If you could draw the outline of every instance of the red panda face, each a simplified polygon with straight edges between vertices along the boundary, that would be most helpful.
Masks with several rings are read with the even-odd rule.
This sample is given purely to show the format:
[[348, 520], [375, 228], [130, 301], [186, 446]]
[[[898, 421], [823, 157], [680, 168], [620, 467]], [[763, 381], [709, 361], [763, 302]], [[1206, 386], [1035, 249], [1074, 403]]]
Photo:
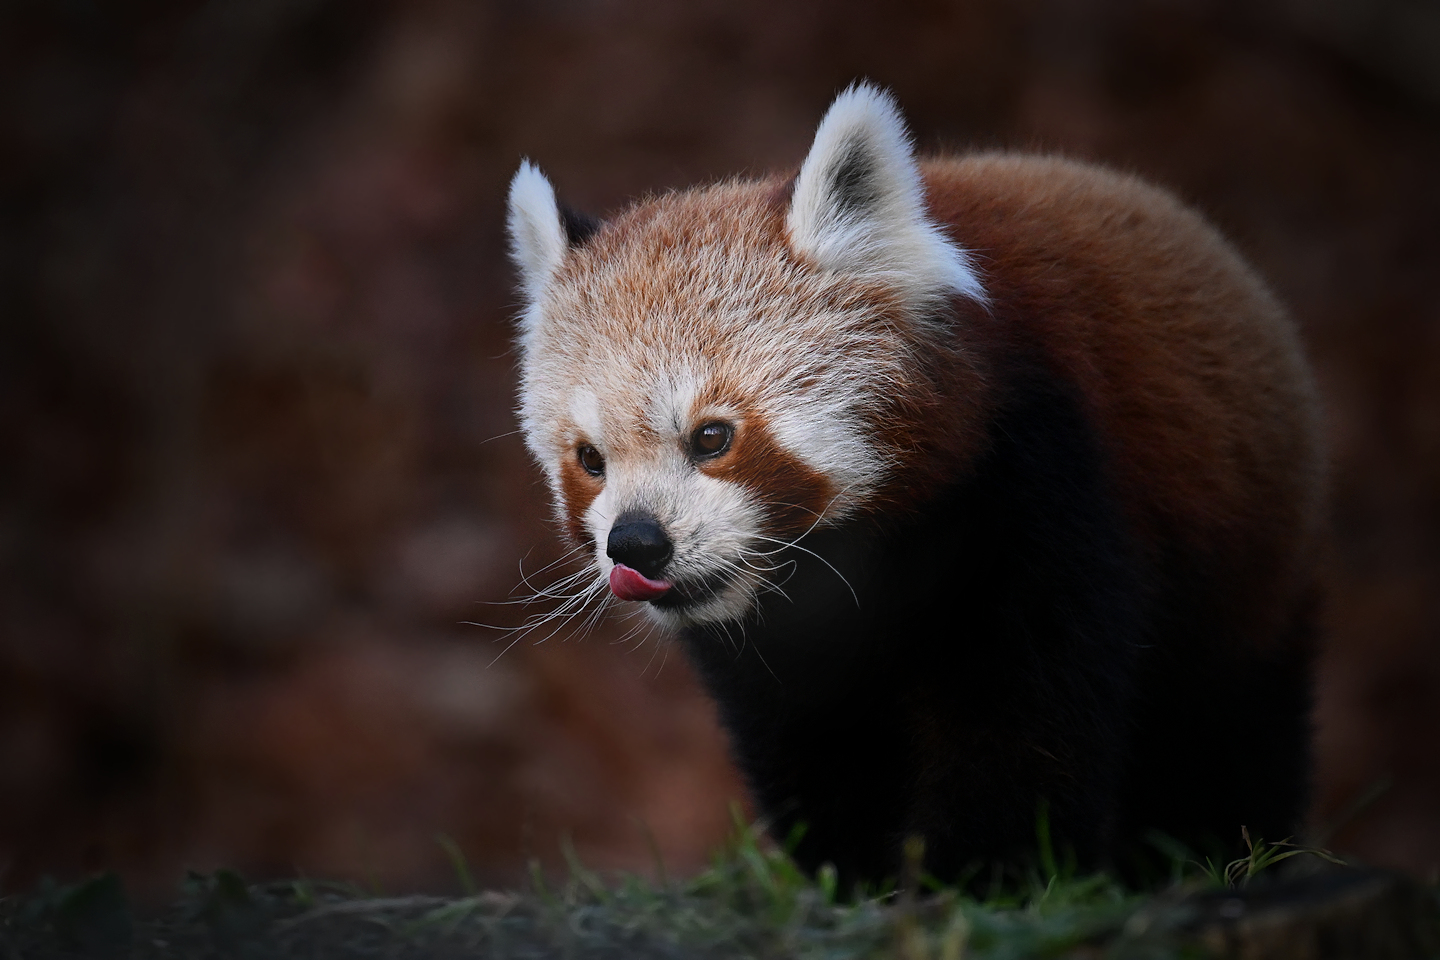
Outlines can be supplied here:
[[[617, 562], [671, 588], [650, 602], [660, 619], [673, 623], [741, 617], [770, 582], [778, 547], [854, 511], [884, 478], [885, 454], [874, 441], [884, 379], [904, 375], [905, 339], [884, 335], [895, 304], [885, 289], [823, 274], [795, 256], [785, 243], [781, 215], [758, 185], [726, 185], [695, 194], [673, 195], [632, 210], [572, 253], [538, 303], [539, 327], [526, 348], [521, 414], [532, 449], [550, 477], [561, 522], [572, 537], [592, 552], [598, 574], [611, 578]], [[655, 525], [671, 548], [663, 566], [636, 560], [615, 535], [616, 527], [639, 517]]]
[[653, 199], [634, 207], [576, 243], [543, 176], [526, 164], [512, 184], [510, 228], [530, 303], [522, 322], [521, 419], [528, 445], [547, 473], [563, 528], [592, 555], [596, 572], [620, 599], [648, 600], [653, 614], [670, 625], [733, 620], [749, 613], [760, 594], [777, 584], [780, 551], [819, 526], [836, 523], [861, 511], [887, 478], [899, 453], [885, 439], [895, 397], [922, 376], [925, 334], [938, 305], [974, 279], [960, 254], [925, 218], [912, 158], [892, 106], [863, 90], [852, 94], [848, 120], [838, 102], [817, 136], [817, 146], [790, 190], [783, 182], [733, 182]]

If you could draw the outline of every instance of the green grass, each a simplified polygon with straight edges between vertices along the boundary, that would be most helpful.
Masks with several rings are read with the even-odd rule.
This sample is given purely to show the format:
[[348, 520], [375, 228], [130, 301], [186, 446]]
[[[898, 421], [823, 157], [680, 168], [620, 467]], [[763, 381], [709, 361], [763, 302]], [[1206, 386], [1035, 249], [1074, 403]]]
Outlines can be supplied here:
[[561, 881], [547, 879], [536, 867], [526, 890], [513, 892], [478, 891], [460, 849], [446, 838], [439, 841], [466, 895], [458, 898], [420, 896], [377, 898], [349, 885], [300, 880], [249, 885], [231, 871], [187, 878], [179, 900], [159, 915], [139, 918], [128, 909], [119, 880], [108, 874], [68, 888], [46, 883], [30, 895], [0, 900], [0, 956], [8, 960], [49, 956], [206, 957], [445, 958], [449, 957], [698, 958], [780, 957], [833, 958], [897, 957], [912, 960], [1054, 957], [1181, 957], [1206, 955], [1182, 923], [1169, 923], [1167, 910], [1202, 891], [1237, 888], [1286, 859], [1311, 850], [1256, 841], [1247, 858], [1223, 865], [1175, 862], [1176, 883], [1151, 894], [1129, 891], [1105, 875], [1079, 875], [1051, 851], [1042, 819], [1035, 868], [994, 879], [979, 896], [919, 876], [920, 845], [908, 846], [909, 868], [900, 888], [848, 898], [837, 888], [833, 870], [810, 879], [754, 826], [742, 824], [704, 872], [683, 881], [599, 876], [568, 850], [569, 871]]

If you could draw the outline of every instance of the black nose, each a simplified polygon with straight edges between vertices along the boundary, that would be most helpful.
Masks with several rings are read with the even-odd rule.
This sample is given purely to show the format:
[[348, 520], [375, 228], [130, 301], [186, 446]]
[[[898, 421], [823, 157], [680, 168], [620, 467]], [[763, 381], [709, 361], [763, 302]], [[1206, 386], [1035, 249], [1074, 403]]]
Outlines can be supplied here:
[[658, 579], [662, 570], [673, 554], [673, 545], [658, 521], [651, 517], [643, 515], [622, 515], [612, 527], [607, 540], [607, 554], [613, 561], [631, 567], [649, 579]]

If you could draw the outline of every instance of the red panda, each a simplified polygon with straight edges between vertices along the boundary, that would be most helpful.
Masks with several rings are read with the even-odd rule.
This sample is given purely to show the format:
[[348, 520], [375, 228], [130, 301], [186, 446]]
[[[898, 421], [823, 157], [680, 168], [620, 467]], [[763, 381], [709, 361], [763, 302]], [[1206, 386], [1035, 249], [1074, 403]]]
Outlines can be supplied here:
[[810, 871], [829, 861], [845, 883], [895, 877], [906, 836], [924, 837], [927, 871], [952, 880], [970, 865], [1014, 861], [1035, 849], [1038, 810], [1083, 867], [1118, 866], [1156, 830], [1192, 845], [1256, 834], [1278, 840], [1294, 831], [1308, 790], [1311, 657], [1323, 540], [1324, 480], [1316, 392], [1291, 320], [1255, 273], [1211, 226], [1169, 194], [1133, 177], [1062, 159], [1001, 153], [918, 160], [893, 99], [862, 83], [833, 102], [797, 175], [724, 182], [646, 199], [601, 224], [560, 207], [549, 181], [527, 160], [511, 182], [508, 225], [522, 284], [520, 417], [526, 442], [548, 477], [560, 523], [591, 564], [590, 594], [638, 604], [676, 634], [712, 697], [753, 795], [779, 837], [804, 824], [794, 856]]

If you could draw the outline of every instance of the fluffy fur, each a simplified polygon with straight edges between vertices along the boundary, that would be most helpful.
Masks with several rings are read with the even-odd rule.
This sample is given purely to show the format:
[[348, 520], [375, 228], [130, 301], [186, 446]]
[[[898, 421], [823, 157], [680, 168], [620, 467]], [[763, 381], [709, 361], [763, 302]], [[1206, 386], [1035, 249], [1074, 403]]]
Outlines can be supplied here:
[[[592, 559], [597, 590], [628, 554], [612, 532], [639, 519], [670, 551], [647, 575], [667, 593], [644, 606], [679, 637], [713, 696], [758, 803], [779, 826], [808, 825], [797, 855], [809, 868], [831, 860], [847, 880], [893, 876], [904, 836], [924, 835], [929, 870], [951, 878], [971, 863], [1013, 859], [1034, 849], [1037, 808], [1045, 803], [1053, 833], [1088, 866], [1125, 859], [1154, 828], [1191, 843], [1237, 838], [1241, 825], [1274, 840], [1293, 831], [1307, 788], [1310, 655], [1324, 492], [1314, 390], [1290, 321], [1265, 287], [1212, 227], [1169, 195], [1133, 178], [1062, 160], [998, 154], [916, 162], [898, 112], [886, 94], [859, 85], [835, 101], [796, 177], [732, 182], [646, 199], [591, 231], [576, 231], [540, 172], [526, 163], [511, 188], [510, 230], [526, 296], [520, 417], [529, 446], [548, 475], [561, 525]], [[706, 423], [732, 431], [728, 446], [712, 457], [695, 446]]]

